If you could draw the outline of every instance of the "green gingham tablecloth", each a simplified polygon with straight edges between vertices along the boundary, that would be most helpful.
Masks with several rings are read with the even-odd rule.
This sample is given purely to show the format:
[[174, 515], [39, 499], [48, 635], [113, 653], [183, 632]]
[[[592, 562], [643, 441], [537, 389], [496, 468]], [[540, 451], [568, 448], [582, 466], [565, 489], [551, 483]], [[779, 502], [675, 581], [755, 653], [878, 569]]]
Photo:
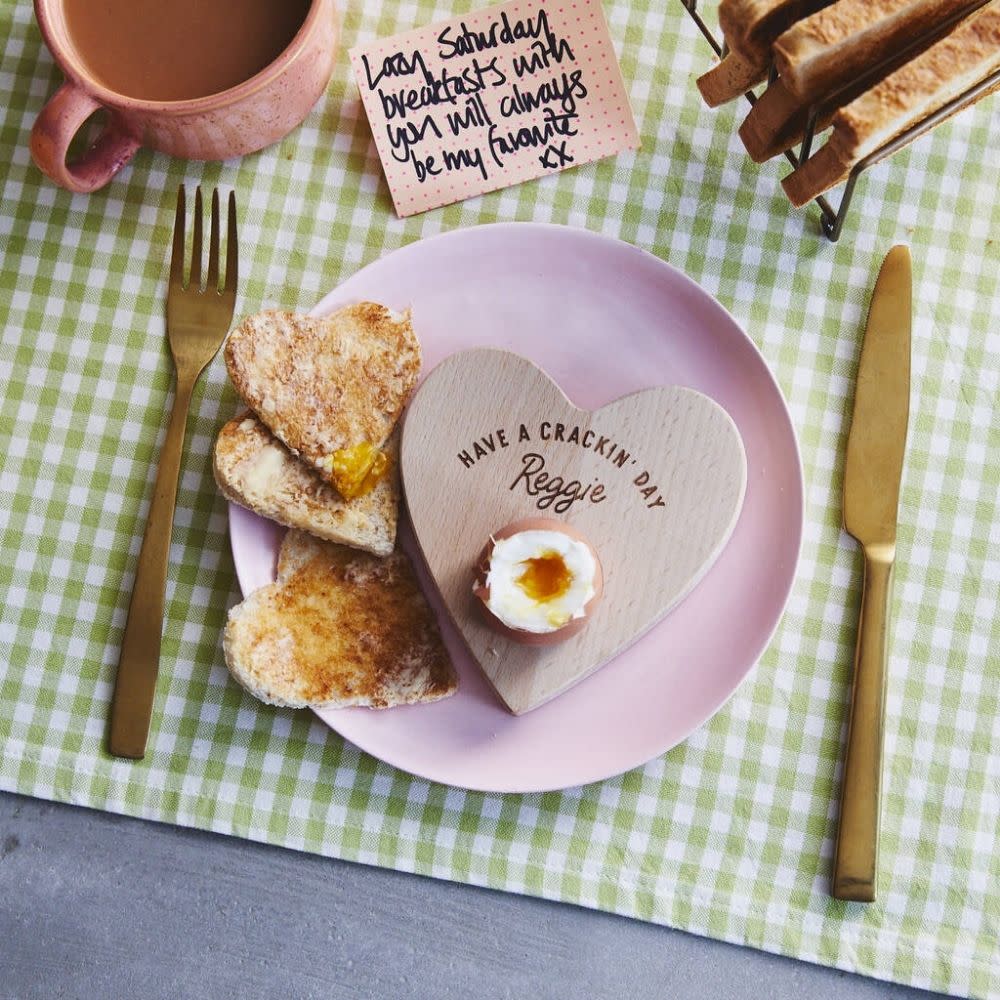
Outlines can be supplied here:
[[[819, 238], [816, 213], [790, 210], [776, 182], [783, 166], [750, 164], [734, 135], [743, 107], [707, 110], [693, 85], [711, 54], [677, 2], [618, 0], [605, 6], [640, 130], [643, 150], [403, 221], [396, 219], [343, 52], [328, 92], [295, 134], [261, 154], [222, 164], [185, 163], [145, 151], [106, 190], [74, 197], [44, 181], [28, 159], [29, 127], [60, 78], [23, 0], [0, 7], [0, 185], [0, 788], [240, 836], [309, 851], [600, 908], [891, 980], [979, 997], [1000, 996], [1000, 562], [998, 386], [1000, 363], [1000, 99], [984, 101], [864, 178], [840, 244]], [[218, 639], [226, 611], [237, 599], [224, 502], [213, 487], [209, 455], [215, 429], [238, 405], [217, 358], [196, 393], [176, 512], [161, 673], [147, 758], [137, 764], [109, 758], [103, 749], [107, 705], [172, 382], [162, 314], [175, 192], [181, 181], [236, 188], [241, 203], [241, 308], [307, 307], [359, 267], [406, 243], [446, 230], [498, 220], [534, 220], [586, 227], [648, 248], [689, 274], [733, 312], [760, 347], [787, 396], [801, 442], [806, 488], [804, 547], [796, 583], [779, 630], [756, 669], [722, 711], [674, 751], [616, 779], [555, 794], [478, 795], [412, 778], [357, 751], [308, 713], [265, 708], [228, 679]], [[887, 713], [881, 890], [877, 905], [835, 903], [826, 895], [860, 580], [860, 556], [839, 527], [839, 492], [847, 418], [866, 303], [882, 254], [897, 240], [912, 244], [916, 281], [911, 432], [903, 484]], [[471, 9], [468, 0], [351, 2], [343, 12], [344, 46]]]

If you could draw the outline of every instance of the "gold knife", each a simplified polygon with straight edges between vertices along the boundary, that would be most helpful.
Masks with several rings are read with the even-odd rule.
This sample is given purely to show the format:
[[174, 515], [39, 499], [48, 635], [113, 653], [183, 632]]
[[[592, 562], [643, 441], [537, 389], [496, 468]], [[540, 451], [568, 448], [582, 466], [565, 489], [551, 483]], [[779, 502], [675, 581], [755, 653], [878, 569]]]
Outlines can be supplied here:
[[864, 574], [838, 832], [831, 893], [837, 899], [870, 902], [876, 899], [889, 602], [895, 552], [899, 494], [909, 415], [912, 290], [911, 257], [907, 246], [893, 246], [883, 263], [873, 293], [860, 359], [844, 474], [843, 513], [845, 530], [860, 543], [864, 556]]

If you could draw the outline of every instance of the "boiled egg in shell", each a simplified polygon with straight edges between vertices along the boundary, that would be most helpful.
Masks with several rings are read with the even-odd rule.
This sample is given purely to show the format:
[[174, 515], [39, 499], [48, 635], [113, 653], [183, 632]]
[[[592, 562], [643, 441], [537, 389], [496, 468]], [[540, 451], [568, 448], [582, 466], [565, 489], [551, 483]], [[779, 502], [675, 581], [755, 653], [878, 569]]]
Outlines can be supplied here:
[[537, 645], [561, 641], [579, 632], [585, 625], [603, 590], [603, 574], [598, 556], [587, 540], [577, 531], [558, 521], [540, 518], [528, 518], [511, 524], [492, 535], [480, 558], [474, 592], [481, 601], [490, 621], [500, 632], [520, 642]]

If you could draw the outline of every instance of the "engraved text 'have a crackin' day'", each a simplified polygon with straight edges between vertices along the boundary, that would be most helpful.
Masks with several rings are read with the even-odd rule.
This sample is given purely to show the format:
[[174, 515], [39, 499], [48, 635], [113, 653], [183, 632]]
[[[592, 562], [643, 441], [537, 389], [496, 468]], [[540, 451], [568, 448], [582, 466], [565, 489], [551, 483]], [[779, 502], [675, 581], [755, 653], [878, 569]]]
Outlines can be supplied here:
[[[542, 421], [532, 430], [524, 423], [518, 424], [515, 433], [501, 427], [479, 437], [457, 453], [457, 459], [465, 469], [473, 469], [482, 460], [514, 445], [538, 442], [559, 443], [588, 450], [605, 458], [611, 467], [626, 472], [630, 487], [638, 492], [647, 508], [653, 510], [667, 507], [664, 498], [650, 471], [640, 466], [638, 458], [620, 443], [591, 429], [552, 421]], [[519, 488], [534, 499], [537, 509], [561, 513], [580, 502], [600, 503], [608, 498], [608, 487], [599, 478], [588, 484], [553, 472], [544, 455], [534, 450], [525, 450], [520, 457], [520, 468], [507, 489], [513, 491]]]

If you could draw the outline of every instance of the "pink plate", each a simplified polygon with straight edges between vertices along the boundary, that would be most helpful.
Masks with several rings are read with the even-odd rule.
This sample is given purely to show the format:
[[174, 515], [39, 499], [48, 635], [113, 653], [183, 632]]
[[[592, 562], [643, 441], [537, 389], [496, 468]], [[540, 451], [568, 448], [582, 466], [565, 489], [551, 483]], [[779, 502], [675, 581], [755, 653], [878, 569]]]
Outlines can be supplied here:
[[[642, 764], [679, 743], [721, 707], [752, 668], [774, 632], [793, 582], [803, 530], [803, 485], [795, 433], [781, 393], [759, 352], [723, 307], [678, 270], [633, 246], [582, 230], [558, 226], [513, 223], [472, 227], [411, 244], [365, 267], [320, 302], [313, 312], [323, 315], [348, 302], [369, 298], [399, 309], [411, 306], [427, 372], [454, 351], [487, 344], [528, 356], [551, 375], [577, 405], [593, 409], [632, 391], [659, 384], [680, 384], [702, 391], [725, 407], [741, 431], [748, 462], [747, 496], [736, 530], [721, 556], [693, 592], [657, 626], [594, 675], [553, 701], [519, 718], [508, 714], [484, 680], [443, 611], [427, 575], [422, 575], [461, 679], [458, 695], [435, 704], [374, 711], [361, 708], [318, 711], [324, 722], [365, 751], [401, 769], [432, 780], [476, 790], [522, 792], [558, 789], [603, 779]], [[244, 594], [272, 580], [282, 529], [236, 506], [230, 506], [230, 531], [236, 569]], [[411, 555], [417, 553], [411, 532], [404, 524], [399, 536]]]

